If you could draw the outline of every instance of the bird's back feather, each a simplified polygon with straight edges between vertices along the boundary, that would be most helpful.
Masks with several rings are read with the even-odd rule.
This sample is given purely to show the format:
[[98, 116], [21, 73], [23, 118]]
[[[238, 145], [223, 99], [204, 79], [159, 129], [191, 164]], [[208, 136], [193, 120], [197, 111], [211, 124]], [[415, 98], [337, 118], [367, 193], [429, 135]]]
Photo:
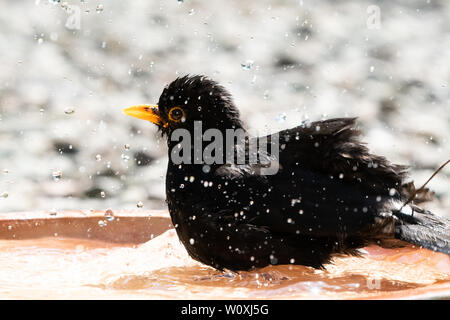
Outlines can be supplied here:
[[290, 129], [284, 130], [279, 133], [280, 145], [285, 145], [280, 152], [280, 166], [290, 168], [296, 165], [316, 171], [340, 177], [344, 180], [356, 183], [369, 192], [374, 192], [385, 195], [394, 189], [397, 196], [401, 196], [401, 187], [407, 176], [406, 171], [407, 167], [392, 164], [384, 157], [371, 154], [368, 149], [359, 139], [360, 132], [355, 125], [356, 118], [337, 118], [323, 121], [313, 122]]

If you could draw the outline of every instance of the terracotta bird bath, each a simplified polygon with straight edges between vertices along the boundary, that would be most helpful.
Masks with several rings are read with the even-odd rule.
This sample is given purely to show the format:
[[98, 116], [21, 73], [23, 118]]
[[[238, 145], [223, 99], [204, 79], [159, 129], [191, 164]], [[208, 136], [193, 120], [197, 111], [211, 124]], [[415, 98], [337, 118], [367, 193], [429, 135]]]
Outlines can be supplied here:
[[9, 213], [0, 214], [0, 299], [259, 299], [450, 299], [450, 259], [446, 255], [412, 247], [388, 250], [377, 247], [363, 248], [361, 257], [338, 257], [322, 271], [300, 266], [273, 266], [250, 272], [233, 273], [229, 272], [220, 272], [196, 262], [189, 257], [178, 239], [166, 211], [148, 211], [139, 209], [124, 211], [72, 211]]

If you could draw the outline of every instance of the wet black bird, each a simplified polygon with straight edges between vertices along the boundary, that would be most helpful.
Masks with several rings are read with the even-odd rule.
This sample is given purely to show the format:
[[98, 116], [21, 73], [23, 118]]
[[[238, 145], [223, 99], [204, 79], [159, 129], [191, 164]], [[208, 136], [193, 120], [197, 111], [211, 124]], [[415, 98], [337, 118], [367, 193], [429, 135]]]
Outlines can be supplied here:
[[[245, 129], [230, 94], [218, 83], [204, 76], [186, 76], [177, 79], [168, 85], [162, 93], [157, 106], [136, 106], [123, 110], [126, 114], [155, 123], [168, 142], [169, 158], [166, 180], [166, 195], [170, 214], [180, 240], [193, 258], [218, 269], [243, 270], [262, 267], [272, 264], [298, 264], [321, 268], [335, 254], [357, 254], [357, 249], [370, 244], [389, 246], [403, 241], [450, 255], [450, 220], [433, 214], [413, 204], [401, 206], [415, 189], [412, 183], [407, 183], [406, 167], [392, 164], [383, 157], [371, 154], [359, 140], [354, 118], [339, 118], [313, 122], [279, 132], [279, 156], [269, 159], [280, 166], [275, 175], [262, 175], [260, 163], [226, 164], [214, 163], [207, 166], [203, 163], [181, 164], [174, 163], [170, 155], [177, 147], [178, 141], [172, 141], [172, 134], [182, 127], [194, 136], [194, 121], [201, 121], [203, 133], [210, 128], [216, 128], [225, 135], [226, 129]], [[414, 198], [416, 202], [429, 195], [424, 190]], [[268, 136], [269, 151], [275, 136]], [[264, 153], [260, 153], [259, 158], [269, 157]]]

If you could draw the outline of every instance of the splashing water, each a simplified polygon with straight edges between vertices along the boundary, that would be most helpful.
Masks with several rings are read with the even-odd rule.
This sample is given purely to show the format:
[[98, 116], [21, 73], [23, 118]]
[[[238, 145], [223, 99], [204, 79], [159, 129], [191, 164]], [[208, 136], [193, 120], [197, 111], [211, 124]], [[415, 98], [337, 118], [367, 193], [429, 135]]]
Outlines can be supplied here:
[[63, 174], [62, 171], [58, 170], [53, 172], [52, 173], [53, 180], [57, 182], [58, 181], [61, 179]]
[[252, 69], [254, 64], [254, 61], [252, 60], [247, 60], [243, 63], [241, 63], [241, 65], [242, 69], [247, 70], [247, 71]]

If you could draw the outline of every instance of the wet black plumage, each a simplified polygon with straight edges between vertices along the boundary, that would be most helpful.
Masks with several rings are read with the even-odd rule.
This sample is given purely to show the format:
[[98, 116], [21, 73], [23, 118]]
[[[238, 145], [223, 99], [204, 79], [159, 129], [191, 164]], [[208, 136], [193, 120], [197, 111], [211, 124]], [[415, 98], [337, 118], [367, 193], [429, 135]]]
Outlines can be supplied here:
[[[416, 245], [450, 254], [449, 220], [435, 215], [414, 205], [408, 205], [400, 211], [401, 205], [414, 189], [414, 184], [406, 182], [408, 168], [392, 164], [383, 157], [370, 154], [366, 146], [359, 141], [355, 118], [339, 118], [313, 122], [279, 132], [281, 148], [278, 160], [280, 168], [276, 175], [260, 175], [257, 165], [211, 164], [206, 171], [203, 164], [175, 164], [169, 159], [166, 181], [167, 202], [172, 220], [181, 241], [193, 258], [218, 269], [245, 270], [261, 267], [271, 264], [299, 264], [320, 268], [331, 259], [332, 255], [342, 253], [357, 254], [357, 249], [369, 244], [390, 245], [393, 240], [402, 240]], [[223, 132], [227, 129], [245, 128], [229, 93], [217, 83], [203, 76], [186, 76], [177, 79], [164, 89], [159, 101], [157, 113], [161, 120], [159, 128], [168, 139], [169, 153], [177, 143], [171, 141], [170, 136], [174, 129], [182, 127], [192, 132], [194, 120], [202, 120], [204, 130], [215, 127]], [[168, 119], [168, 111], [175, 106], [180, 106], [185, 111], [185, 121], [173, 123]], [[429, 192], [421, 192], [426, 198]]]

